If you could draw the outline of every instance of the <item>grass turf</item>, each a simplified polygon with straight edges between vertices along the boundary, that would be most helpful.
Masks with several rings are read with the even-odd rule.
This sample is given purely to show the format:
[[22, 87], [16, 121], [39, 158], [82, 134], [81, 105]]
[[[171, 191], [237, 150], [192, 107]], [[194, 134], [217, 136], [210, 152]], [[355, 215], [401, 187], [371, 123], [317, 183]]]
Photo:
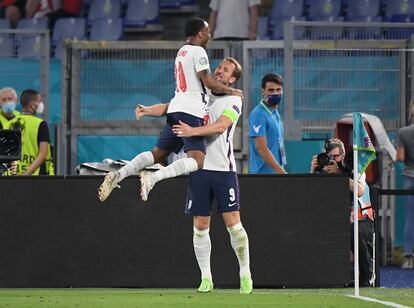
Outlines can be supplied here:
[[[240, 295], [238, 290], [215, 289], [212, 294], [198, 294], [194, 289], [0, 289], [0, 307], [86, 307], [90, 308], [97, 307], [229, 307], [348, 307], [385, 307], [380, 304], [368, 302], [345, 296], [353, 294], [353, 289], [257, 289], [250, 295]], [[408, 306], [414, 306], [414, 289], [361, 289], [359, 294], [385, 301], [390, 301]]]

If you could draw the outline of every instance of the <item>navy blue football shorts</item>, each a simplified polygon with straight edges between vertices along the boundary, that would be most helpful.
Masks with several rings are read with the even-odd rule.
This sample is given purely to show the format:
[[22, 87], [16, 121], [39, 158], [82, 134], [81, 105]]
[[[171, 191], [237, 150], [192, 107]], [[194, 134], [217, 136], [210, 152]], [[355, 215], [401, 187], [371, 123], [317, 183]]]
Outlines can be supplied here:
[[222, 213], [236, 211], [240, 211], [240, 196], [239, 185], [237, 175], [235, 172], [231, 172], [204, 170], [198, 170], [198, 171], [190, 173], [185, 212], [187, 214], [195, 216], [211, 216], [212, 212], [212, 205], [214, 200], [216, 200], [218, 213]]
[[195, 116], [181, 112], [176, 112], [167, 114], [167, 122], [163, 128], [161, 132], [160, 136], [157, 142], [156, 147], [166, 151], [177, 153], [184, 147], [185, 152], [192, 150], [198, 150], [206, 153], [206, 145], [205, 138], [197, 136], [191, 137], [179, 137], [172, 132], [172, 126], [179, 123], [180, 120], [190, 126], [195, 127], [203, 126], [204, 120]]

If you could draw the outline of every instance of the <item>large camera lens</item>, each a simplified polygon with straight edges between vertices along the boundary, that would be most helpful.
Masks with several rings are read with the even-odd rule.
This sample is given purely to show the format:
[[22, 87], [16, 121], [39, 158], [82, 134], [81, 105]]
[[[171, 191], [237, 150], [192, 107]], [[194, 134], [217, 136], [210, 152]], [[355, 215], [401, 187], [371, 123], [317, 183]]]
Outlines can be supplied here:
[[321, 153], [317, 155], [317, 162], [318, 166], [323, 167], [329, 165], [330, 161], [330, 157], [325, 153]]

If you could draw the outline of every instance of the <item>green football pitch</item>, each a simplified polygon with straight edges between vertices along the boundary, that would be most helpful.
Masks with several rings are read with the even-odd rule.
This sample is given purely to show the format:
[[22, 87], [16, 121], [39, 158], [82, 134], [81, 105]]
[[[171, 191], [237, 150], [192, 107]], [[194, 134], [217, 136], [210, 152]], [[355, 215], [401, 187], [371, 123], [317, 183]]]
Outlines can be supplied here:
[[[0, 289], [0, 307], [133, 307], [336, 307], [386, 307], [379, 303], [369, 302], [347, 296], [353, 295], [354, 289], [256, 289], [252, 295], [239, 295], [238, 290], [216, 289], [212, 294], [198, 294], [194, 289]], [[380, 289], [360, 289], [360, 295], [383, 301], [391, 302], [401, 305], [414, 307], [414, 289]]]

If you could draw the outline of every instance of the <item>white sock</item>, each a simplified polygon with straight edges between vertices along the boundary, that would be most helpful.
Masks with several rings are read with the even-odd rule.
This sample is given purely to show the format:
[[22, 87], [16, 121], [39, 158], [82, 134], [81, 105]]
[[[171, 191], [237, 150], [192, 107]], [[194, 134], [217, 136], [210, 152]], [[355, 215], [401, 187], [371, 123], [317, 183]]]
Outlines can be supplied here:
[[235, 252], [239, 262], [240, 272], [240, 277], [246, 276], [251, 277], [250, 267], [249, 250], [249, 243], [247, 234], [240, 221], [240, 223], [237, 224], [227, 229], [230, 235], [231, 244]]
[[139, 154], [118, 171], [117, 172], [119, 176], [118, 177], [118, 182], [122, 181], [125, 178], [132, 175], [136, 175], [144, 168], [150, 166], [154, 164], [154, 159], [153, 154], [149, 151], [147, 151]]
[[196, 257], [201, 273], [201, 278], [207, 278], [212, 279], [211, 271], [210, 266], [211, 244], [209, 233], [209, 228], [204, 230], [199, 230], [194, 227], [193, 240], [193, 244]]
[[151, 174], [150, 178], [154, 186], [158, 182], [164, 179], [171, 178], [188, 173], [193, 172], [198, 170], [198, 166], [197, 161], [193, 158], [187, 157], [189, 158], [182, 158], [177, 160], [171, 164], [166, 167], [159, 170]]

